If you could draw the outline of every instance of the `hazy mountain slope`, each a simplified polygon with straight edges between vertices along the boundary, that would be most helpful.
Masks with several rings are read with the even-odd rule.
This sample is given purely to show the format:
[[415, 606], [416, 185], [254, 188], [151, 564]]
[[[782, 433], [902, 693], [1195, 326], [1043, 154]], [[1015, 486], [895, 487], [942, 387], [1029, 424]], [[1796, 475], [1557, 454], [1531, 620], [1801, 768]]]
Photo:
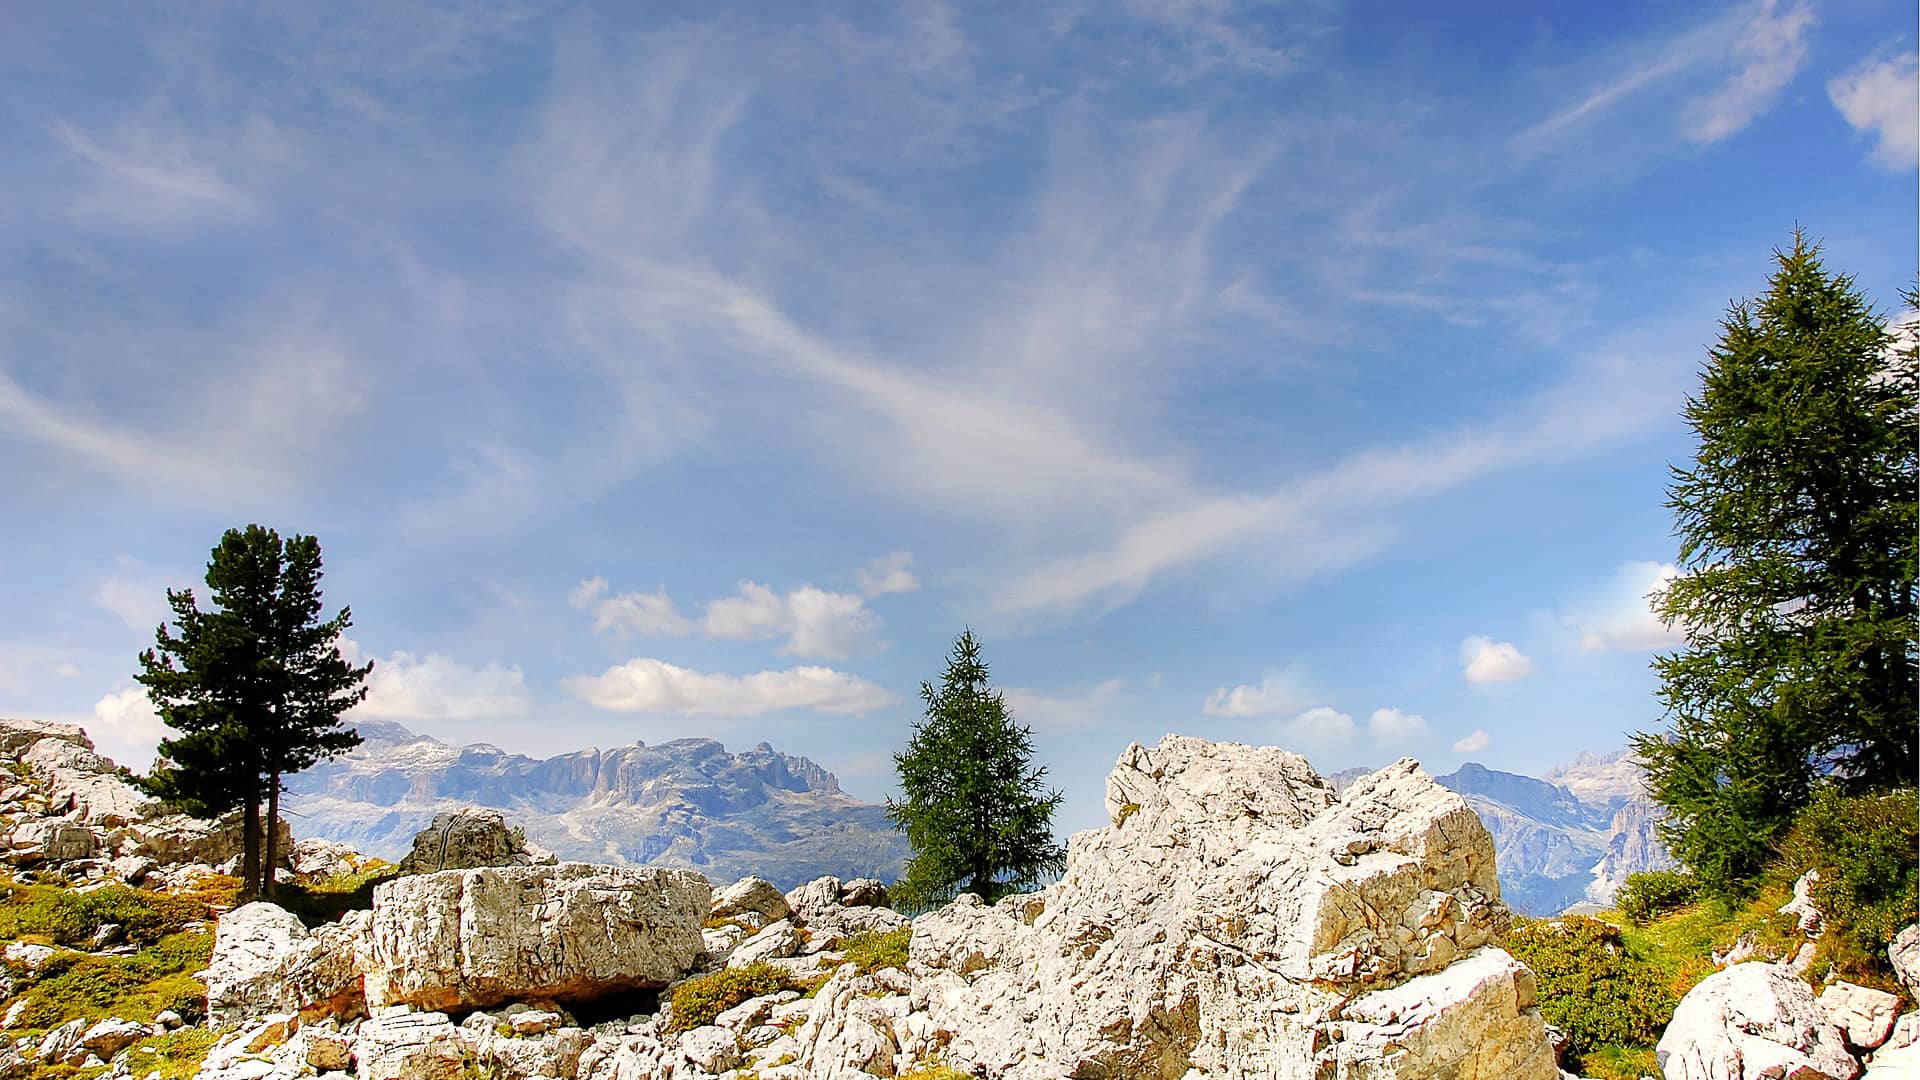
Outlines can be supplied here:
[[585, 750], [540, 760], [486, 745], [452, 746], [387, 722], [359, 724], [365, 743], [350, 754], [291, 778], [285, 806], [296, 834], [338, 839], [368, 853], [396, 859], [436, 811], [462, 805], [497, 807], [525, 828], [530, 839], [568, 859], [697, 868], [719, 882], [757, 873], [786, 888], [824, 874], [892, 879], [901, 871], [908, 849], [878, 807], [842, 793], [834, 776], [807, 759], [780, 754], [764, 743], [736, 755], [710, 739]]

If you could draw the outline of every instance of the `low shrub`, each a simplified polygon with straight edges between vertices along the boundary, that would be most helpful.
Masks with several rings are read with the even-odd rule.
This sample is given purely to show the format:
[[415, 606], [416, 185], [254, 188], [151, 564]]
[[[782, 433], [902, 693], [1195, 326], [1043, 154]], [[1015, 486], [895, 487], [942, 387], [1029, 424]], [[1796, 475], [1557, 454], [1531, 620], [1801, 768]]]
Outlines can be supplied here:
[[868, 931], [853, 935], [844, 941], [841, 947], [846, 959], [856, 965], [862, 975], [886, 968], [906, 968], [908, 956], [908, 946], [913, 929], [909, 926], [885, 933]]
[[1677, 999], [1658, 967], [1627, 949], [1620, 928], [1591, 917], [1570, 916], [1555, 920], [1517, 920], [1506, 947], [1535, 973], [1538, 985], [1541, 1010], [1547, 1021], [1562, 1030], [1569, 1039], [1569, 1053], [1576, 1064], [1608, 1047], [1643, 1047], [1651, 1045], [1672, 1015]]
[[671, 1022], [669, 1030], [682, 1031], [711, 1024], [720, 1013], [753, 998], [786, 990], [800, 991], [804, 988], [784, 971], [763, 962], [739, 968], [730, 968], [684, 982], [674, 989], [671, 996]]
[[1634, 925], [1643, 926], [1651, 919], [1688, 905], [1700, 897], [1700, 883], [1694, 874], [1683, 870], [1664, 870], [1635, 873], [1627, 878], [1616, 895], [1615, 906]]
[[1883, 960], [1887, 944], [1920, 911], [1920, 870], [1914, 854], [1920, 847], [1920, 824], [1915, 819], [1920, 808], [1915, 789], [1851, 796], [1828, 784], [1817, 791], [1811, 803], [1802, 810], [1780, 844], [1780, 858], [1773, 871], [1782, 883], [1790, 883], [1809, 870], [1818, 870], [1819, 878], [1812, 888], [1812, 899], [1828, 921], [1828, 929], [1854, 950]]

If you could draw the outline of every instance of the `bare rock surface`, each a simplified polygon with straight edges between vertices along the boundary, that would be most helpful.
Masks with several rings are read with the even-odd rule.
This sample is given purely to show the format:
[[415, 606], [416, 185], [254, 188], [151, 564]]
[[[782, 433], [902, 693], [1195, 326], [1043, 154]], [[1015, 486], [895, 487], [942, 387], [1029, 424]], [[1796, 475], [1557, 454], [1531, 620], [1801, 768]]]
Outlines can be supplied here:
[[468, 807], [437, 814], [429, 825], [414, 836], [412, 848], [399, 864], [403, 873], [416, 874], [494, 866], [522, 866], [554, 862], [552, 855], [528, 845], [523, 831], [509, 825], [501, 811], [477, 807]]
[[[1302, 758], [1288, 752], [1169, 735], [1156, 747], [1130, 746], [1107, 781], [1111, 827], [1075, 835], [1062, 882], [990, 907], [969, 896], [914, 922], [909, 993], [894, 995], [837, 974], [798, 1033], [801, 1065], [814, 1077], [889, 1071], [937, 1045], [948, 1060], [1014, 1080], [1047, 1077], [1451, 1077], [1457, 1080], [1555, 1080], [1559, 1074], [1536, 1006], [1531, 973], [1494, 945], [1510, 917], [1499, 899], [1491, 838], [1466, 803], [1407, 760], [1361, 779], [1341, 797]], [[798, 914], [817, 898], [788, 895]]]
[[1884, 1044], [1892, 1033], [1897, 1017], [1899, 998], [1894, 994], [1841, 981], [1830, 984], [1821, 991], [1818, 1000], [1828, 1017], [1841, 1028], [1848, 1046], [1856, 1052], [1870, 1051]]
[[366, 992], [372, 1006], [401, 1003], [431, 1009], [465, 1009], [523, 1000], [585, 1000], [610, 992], [668, 985], [692, 968], [703, 954], [701, 928], [709, 907], [710, 889], [704, 877], [689, 871], [569, 864], [453, 870], [398, 878], [375, 888], [369, 933]]
[[1888, 950], [1889, 963], [1911, 997], [1920, 1001], [1920, 924], [1914, 924], [1902, 929], [1890, 944]]
[[231, 1029], [270, 1014], [288, 1013], [310, 1017], [321, 1015], [357, 1015], [365, 1009], [355, 945], [366, 917], [309, 931], [294, 914], [270, 902], [259, 901], [237, 908], [218, 920], [211, 962], [205, 974], [209, 1024], [216, 1030]]
[[1861, 1074], [1861, 1064], [1848, 1053], [1843, 1030], [1825, 1013], [1809, 985], [1783, 966], [1761, 962], [1734, 964], [1706, 978], [1684, 996], [1656, 1049], [1658, 1063], [1667, 1080], [1852, 1080]]

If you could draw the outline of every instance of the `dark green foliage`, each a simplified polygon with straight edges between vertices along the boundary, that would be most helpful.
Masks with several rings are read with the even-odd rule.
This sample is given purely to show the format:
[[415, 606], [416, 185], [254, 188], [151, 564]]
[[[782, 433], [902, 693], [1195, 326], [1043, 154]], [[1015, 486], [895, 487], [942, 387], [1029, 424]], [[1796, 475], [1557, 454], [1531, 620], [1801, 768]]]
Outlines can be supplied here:
[[674, 989], [671, 998], [671, 1031], [684, 1031], [710, 1024], [721, 1012], [754, 998], [787, 990], [799, 991], [805, 989], [785, 972], [765, 962], [759, 962], [739, 968], [730, 968], [684, 982]]
[[1538, 983], [1540, 1006], [1546, 1021], [1562, 1030], [1569, 1038], [1570, 1067], [1577, 1068], [1580, 1058], [1610, 1046], [1642, 1046], [1651, 1044], [1672, 1016], [1677, 1001], [1657, 966], [1627, 950], [1620, 929], [1594, 918], [1570, 916], [1554, 920], [1518, 920], [1507, 941], [1507, 949], [1533, 971]]
[[[156, 632], [156, 647], [141, 654], [141, 681], [164, 721], [178, 733], [160, 743], [160, 763], [147, 783], [152, 791], [190, 812], [210, 817], [237, 808], [245, 811], [246, 843], [243, 891], [248, 897], [271, 891], [272, 838], [281, 778], [357, 746], [359, 734], [339, 722], [339, 715], [365, 697], [364, 681], [372, 665], [354, 666], [343, 658], [336, 643], [351, 621], [346, 607], [330, 620], [320, 621], [321, 554], [316, 538], [297, 535], [283, 542], [275, 531], [251, 524], [244, 530], [228, 530], [214, 549], [205, 575], [214, 609], [200, 612], [192, 590], [168, 591], [174, 628], [163, 623]], [[258, 814], [264, 802], [269, 820], [263, 830]]]
[[1692, 903], [1699, 896], [1699, 881], [1692, 873], [1682, 870], [1663, 870], [1630, 874], [1618, 891], [1614, 905], [1634, 926], [1645, 925], [1649, 920]]
[[1834, 785], [1821, 785], [1810, 804], [1797, 816], [1780, 846], [1780, 860], [1775, 872], [1782, 882], [1791, 882], [1810, 869], [1820, 874], [1811, 891], [1813, 900], [1827, 921], [1827, 934], [1836, 934], [1861, 953], [1884, 962], [1887, 945], [1901, 928], [1914, 921], [1920, 901], [1920, 799], [1913, 788], [1881, 794], [1850, 796]]
[[312, 881], [303, 880], [281, 885], [275, 894], [275, 903], [296, 914], [306, 926], [312, 927], [328, 922], [337, 922], [346, 912], [372, 909], [372, 891], [377, 885], [400, 875], [399, 866], [377, 862], [360, 873]]
[[1675, 511], [1681, 573], [1660, 598], [1660, 615], [1687, 633], [1684, 648], [1654, 660], [1671, 732], [1638, 736], [1634, 748], [1647, 763], [1652, 794], [1670, 813], [1665, 832], [1672, 850], [1714, 894], [1736, 894], [1757, 879], [1795, 812], [1807, 804], [1817, 775], [1832, 774], [1856, 791], [1910, 784], [1916, 772], [1916, 532], [1916, 419], [1920, 417], [1920, 351], [1900, 348], [1851, 278], [1827, 274], [1814, 247], [1797, 233], [1760, 299], [1733, 307], [1685, 414], [1699, 444], [1693, 466], [1674, 469], [1668, 504]]
[[0, 940], [36, 939], [71, 948], [87, 948], [100, 926], [111, 923], [122, 927], [122, 940], [135, 945], [151, 945], [181, 931], [187, 924], [209, 920], [212, 914], [204, 904], [193, 898], [119, 886], [82, 891], [58, 887], [11, 885], [0, 907]]
[[910, 910], [943, 902], [963, 888], [990, 902], [1009, 892], [1027, 887], [1064, 868], [1064, 849], [1053, 840], [1050, 821], [1063, 796], [1042, 786], [1046, 768], [1033, 768], [1031, 730], [1014, 722], [999, 691], [988, 689], [988, 669], [970, 629], [956, 640], [939, 688], [923, 682], [924, 719], [916, 725], [906, 750], [893, 755], [904, 798], [888, 801], [888, 814], [915, 849], [900, 882], [893, 887], [896, 903]]
[[908, 926], [894, 931], [883, 933], [868, 931], [854, 935], [843, 942], [840, 947], [847, 961], [855, 964], [862, 975], [886, 968], [905, 968], [908, 960], [908, 947], [913, 929]]

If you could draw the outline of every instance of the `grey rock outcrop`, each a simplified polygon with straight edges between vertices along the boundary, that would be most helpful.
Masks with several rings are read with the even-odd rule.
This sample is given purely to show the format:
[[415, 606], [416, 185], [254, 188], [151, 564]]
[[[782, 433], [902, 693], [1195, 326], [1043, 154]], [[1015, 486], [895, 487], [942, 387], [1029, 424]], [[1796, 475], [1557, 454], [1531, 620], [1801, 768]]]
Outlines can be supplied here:
[[529, 1000], [571, 1001], [589, 999], [606, 993], [667, 985], [694, 967], [703, 954], [701, 927], [709, 909], [710, 889], [703, 876], [686, 871], [567, 864], [454, 870], [397, 878], [375, 888], [368, 934], [366, 992], [370, 1005], [406, 1004], [425, 1009], [468, 1009]]
[[969, 896], [914, 922], [909, 985], [889, 991], [881, 977], [837, 973], [798, 1033], [799, 1065], [814, 1077], [889, 1071], [938, 1045], [948, 1061], [1014, 1080], [1064, 1076], [1150, 1078], [1367, 1076], [1555, 1080], [1558, 1074], [1527, 970], [1494, 944], [1509, 920], [1496, 882], [1492, 841], [1468, 805], [1407, 760], [1359, 780], [1340, 798], [1300, 756], [1283, 751], [1170, 736], [1155, 747], [1130, 746], [1107, 781], [1111, 827], [1074, 836], [1065, 877], [1055, 886], [988, 906]]
[[1888, 950], [1889, 963], [1912, 999], [1920, 1000], [1920, 924], [1914, 924], [1902, 929], [1890, 944]]
[[366, 919], [364, 913], [310, 932], [294, 914], [270, 902], [258, 901], [232, 910], [218, 921], [211, 962], [205, 973], [209, 1025], [216, 1031], [232, 1029], [271, 1014], [291, 1014], [311, 1019], [318, 1016], [357, 1016], [364, 1012], [358, 945]]
[[430, 824], [414, 837], [411, 849], [399, 864], [402, 873], [412, 874], [495, 866], [523, 866], [556, 861], [549, 853], [528, 846], [522, 829], [510, 826], [498, 810], [475, 807], [467, 807], [436, 815]]
[[1843, 1031], [1824, 1011], [1808, 985], [1785, 967], [1761, 961], [1733, 965], [1707, 977], [1684, 996], [1656, 1049], [1658, 1064], [1667, 1080], [1756, 1080], [1792, 1077], [1802, 1080], [1854, 1080], [1861, 1072], [1860, 1063], [1848, 1052]]

